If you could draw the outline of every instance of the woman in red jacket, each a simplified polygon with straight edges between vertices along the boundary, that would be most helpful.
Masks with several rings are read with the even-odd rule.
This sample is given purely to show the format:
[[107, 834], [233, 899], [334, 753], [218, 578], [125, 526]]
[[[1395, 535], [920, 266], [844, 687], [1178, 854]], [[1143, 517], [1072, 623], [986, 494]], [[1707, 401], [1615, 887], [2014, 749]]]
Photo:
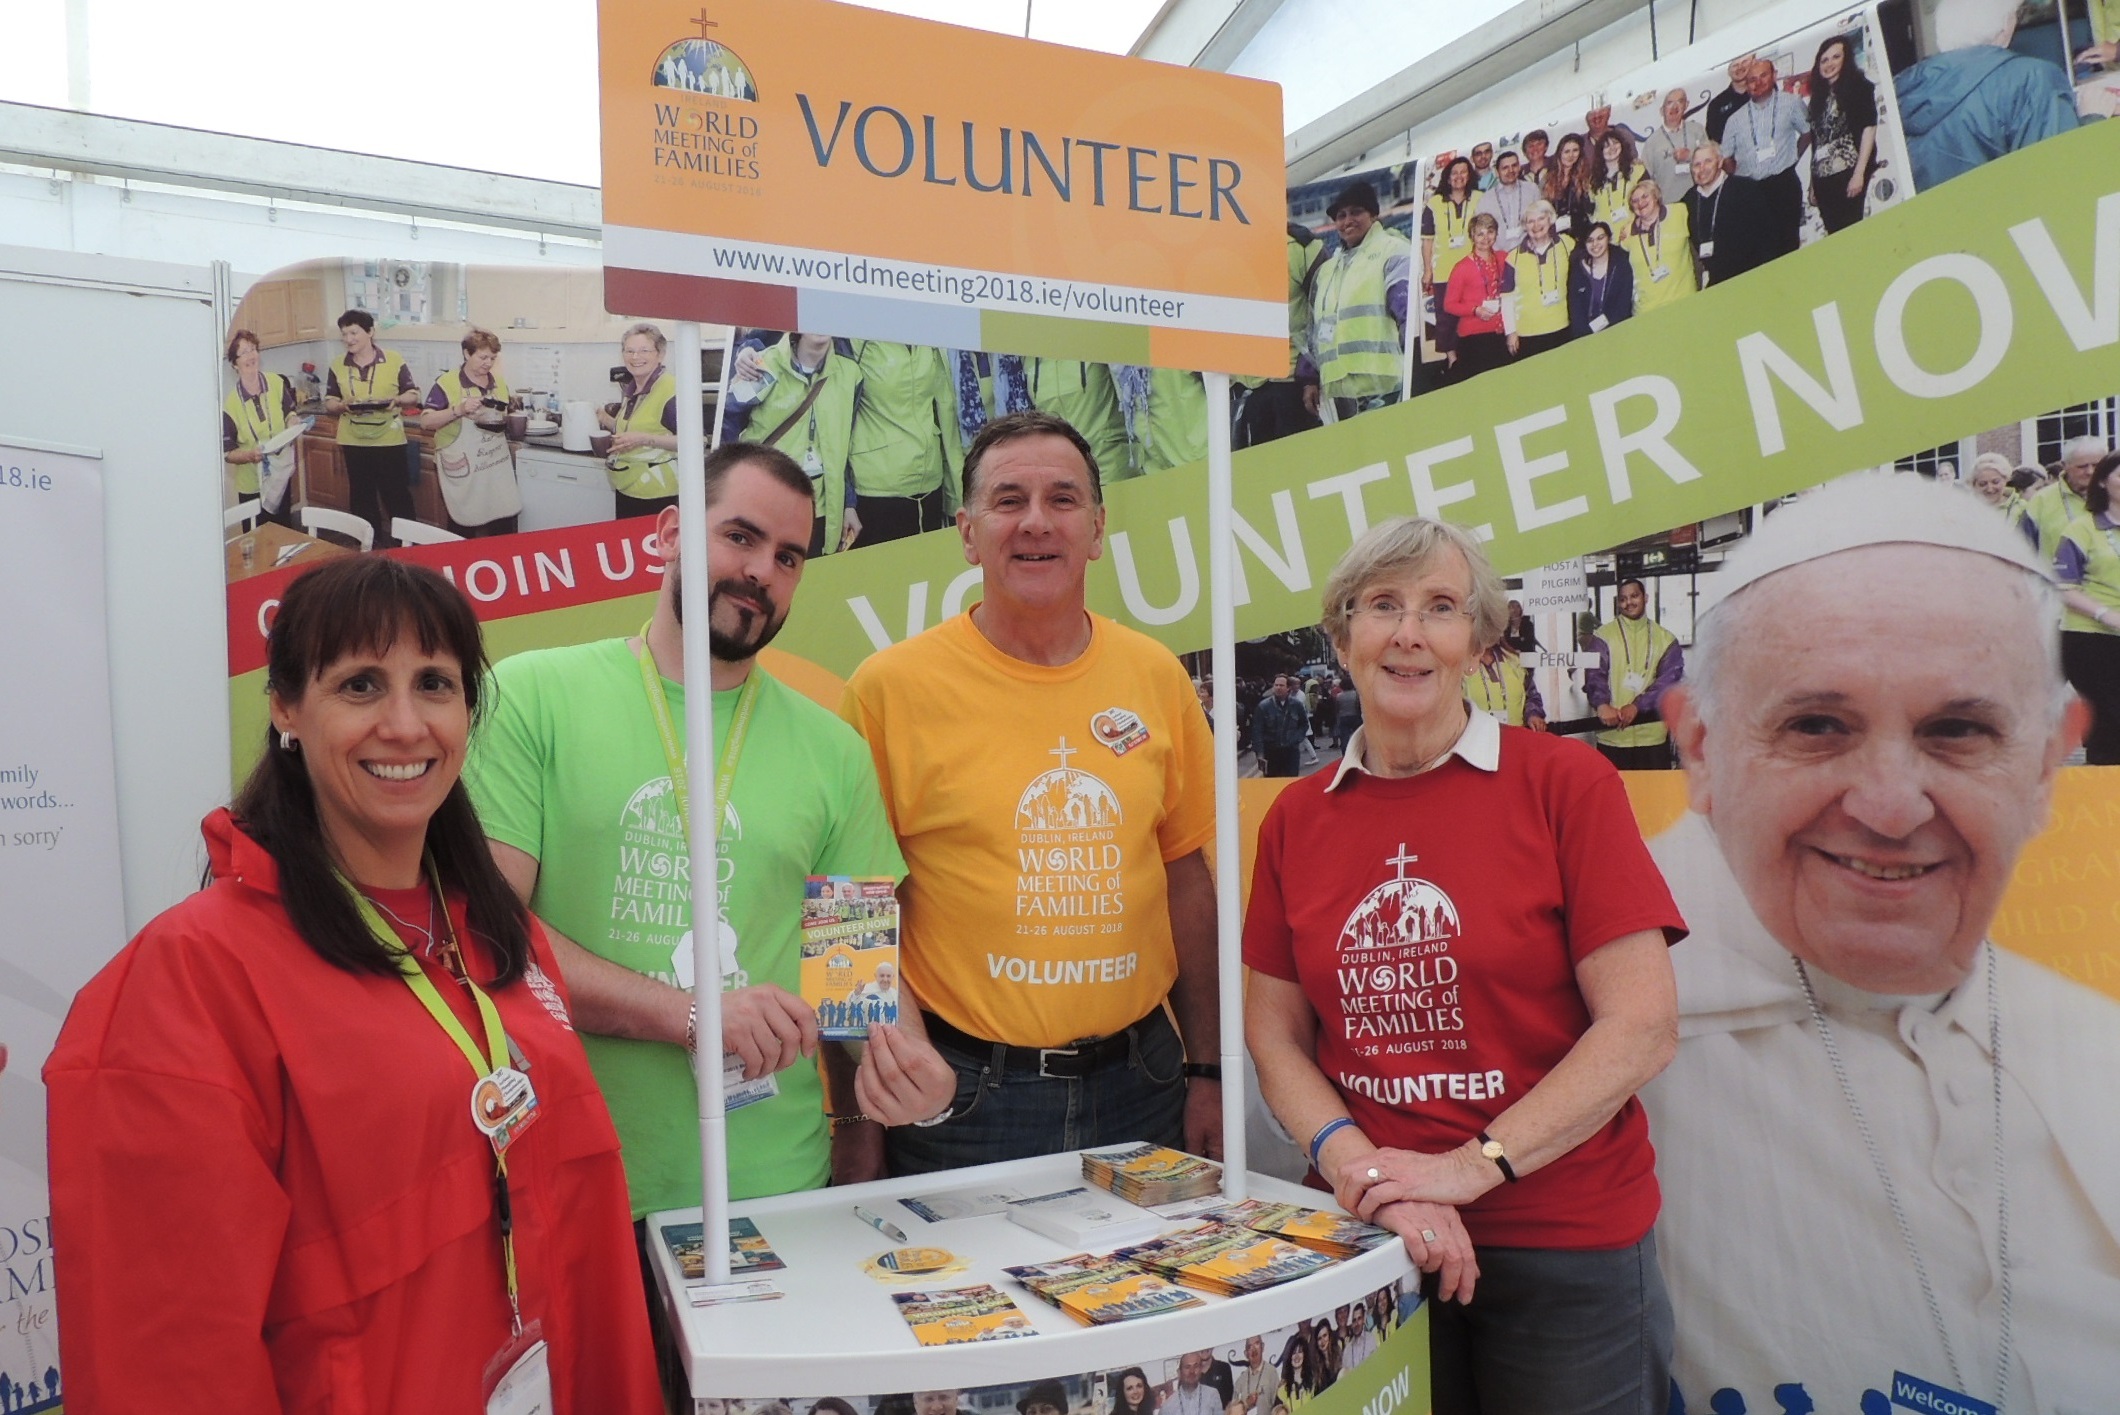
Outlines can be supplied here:
[[1482, 212], [1472, 216], [1468, 229], [1474, 249], [1451, 272], [1444, 303], [1446, 310], [1457, 319], [1457, 358], [1450, 371], [1453, 382], [1461, 382], [1512, 361], [1507, 339], [1515, 333], [1515, 277], [1511, 262], [1496, 249], [1499, 227], [1494, 215]]
[[460, 592], [435, 573], [384, 557], [347, 557], [300, 576], [287, 590], [271, 634], [267, 680], [272, 723], [267, 750], [231, 808], [206, 820], [212, 884], [155, 919], [78, 996], [47, 1067], [52, 1213], [67, 1239], [56, 1255], [68, 1403], [99, 1412], [422, 1411], [660, 1412], [661, 1408], [615, 1132], [572, 1027], [548, 942], [496, 870], [459, 774], [486, 667], [476, 619]]

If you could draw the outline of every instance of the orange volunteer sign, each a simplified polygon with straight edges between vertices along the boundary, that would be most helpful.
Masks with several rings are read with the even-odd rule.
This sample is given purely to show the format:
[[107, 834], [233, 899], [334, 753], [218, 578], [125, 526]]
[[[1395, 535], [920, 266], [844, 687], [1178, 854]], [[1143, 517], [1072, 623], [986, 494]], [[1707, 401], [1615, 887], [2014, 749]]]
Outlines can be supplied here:
[[606, 306], [617, 311], [954, 347], [1271, 375], [1287, 372], [1285, 177], [1277, 85], [996, 35], [818, 0], [602, 0], [599, 6]]

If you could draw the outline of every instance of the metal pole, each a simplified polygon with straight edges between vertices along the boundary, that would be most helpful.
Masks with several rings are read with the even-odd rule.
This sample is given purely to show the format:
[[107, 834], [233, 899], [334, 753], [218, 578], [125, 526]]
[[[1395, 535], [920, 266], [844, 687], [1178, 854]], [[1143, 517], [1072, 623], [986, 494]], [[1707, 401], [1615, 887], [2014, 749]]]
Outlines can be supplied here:
[[727, 1143], [722, 1034], [718, 833], [720, 822], [714, 806], [715, 754], [713, 748], [712, 658], [709, 641], [710, 585], [704, 482], [705, 432], [703, 425], [700, 326], [685, 320], [676, 325], [674, 378], [676, 383], [681, 566], [690, 568], [680, 582], [685, 688], [686, 771], [692, 808], [689, 829], [694, 995], [697, 1020], [695, 1057], [702, 1171], [702, 1253], [707, 1283], [729, 1281]]
[[1223, 1117], [1223, 1193], [1231, 1202], [1245, 1198], [1248, 1192], [1241, 944], [1240, 870], [1241, 854], [1238, 779], [1235, 650], [1235, 551], [1233, 529], [1229, 377], [1224, 373], [1205, 373], [1208, 426], [1208, 474], [1209, 594], [1212, 675], [1216, 707], [1213, 717], [1216, 812], [1215, 849]]

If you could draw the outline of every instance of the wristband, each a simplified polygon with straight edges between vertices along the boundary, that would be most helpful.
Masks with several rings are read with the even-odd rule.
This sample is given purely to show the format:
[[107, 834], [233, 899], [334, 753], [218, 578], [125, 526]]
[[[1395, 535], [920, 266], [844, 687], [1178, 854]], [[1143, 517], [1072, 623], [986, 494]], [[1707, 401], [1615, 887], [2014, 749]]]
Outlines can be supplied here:
[[1182, 1068], [1182, 1075], [1188, 1079], [1205, 1079], [1219, 1083], [1222, 1079], [1222, 1069], [1218, 1063], [1200, 1063], [1186, 1062]]
[[687, 1051], [696, 1053], [698, 1012], [696, 1001], [690, 1007], [685, 1029], [683, 1045]]
[[941, 1125], [952, 1118], [954, 1114], [954, 1105], [950, 1105], [934, 1116], [927, 1119], [911, 1122], [915, 1128], [930, 1128]]
[[1481, 1155], [1495, 1164], [1507, 1182], [1513, 1184], [1517, 1182], [1518, 1177], [1506, 1154], [1504, 1146], [1483, 1129], [1477, 1137]]
[[1327, 1123], [1317, 1131], [1309, 1145], [1309, 1157], [1312, 1168], [1322, 1174], [1320, 1163], [1320, 1155], [1323, 1143], [1331, 1136], [1341, 1129], [1354, 1127], [1355, 1122], [1350, 1117], [1342, 1116]]

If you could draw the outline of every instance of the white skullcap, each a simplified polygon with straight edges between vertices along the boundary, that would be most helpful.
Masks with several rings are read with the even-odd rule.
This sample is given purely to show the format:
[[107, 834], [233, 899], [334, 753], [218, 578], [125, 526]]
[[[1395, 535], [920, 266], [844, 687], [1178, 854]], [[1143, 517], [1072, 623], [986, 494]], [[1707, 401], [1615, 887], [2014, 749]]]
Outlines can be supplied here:
[[1726, 558], [1721, 571], [1726, 600], [1761, 579], [1785, 569], [1850, 550], [1886, 544], [1923, 544], [1987, 555], [2045, 581], [2050, 578], [2020, 531], [1999, 510], [1957, 484], [1942, 485], [1912, 474], [1860, 473], [1836, 480], [1765, 517], [1764, 525]]

